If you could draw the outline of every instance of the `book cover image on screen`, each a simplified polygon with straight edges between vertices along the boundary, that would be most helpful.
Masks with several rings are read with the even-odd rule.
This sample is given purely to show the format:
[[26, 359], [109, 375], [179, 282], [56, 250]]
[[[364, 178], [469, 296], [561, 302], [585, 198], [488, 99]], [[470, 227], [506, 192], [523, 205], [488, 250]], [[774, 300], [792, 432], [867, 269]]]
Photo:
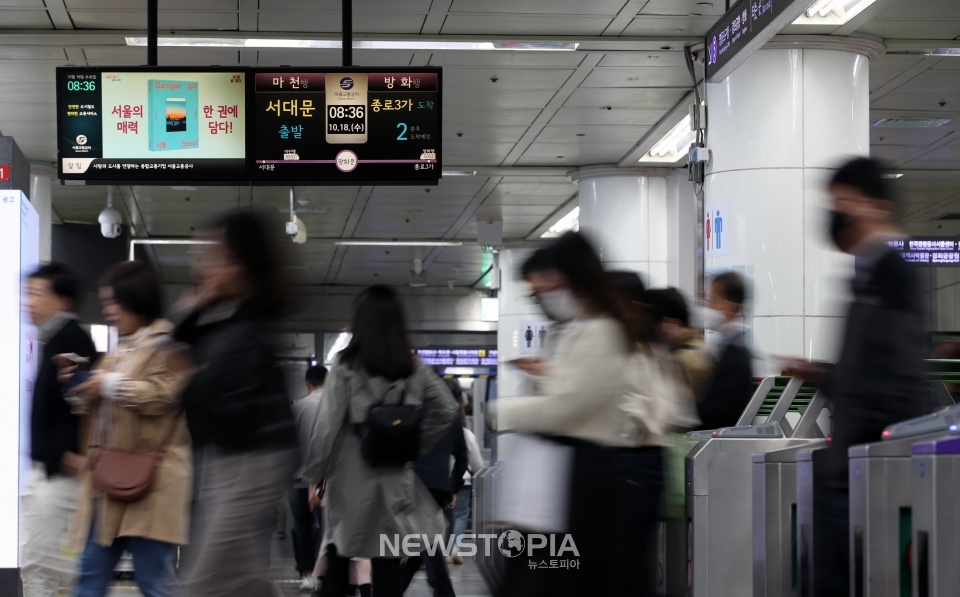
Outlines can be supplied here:
[[148, 83], [148, 100], [149, 128], [148, 141], [150, 151], [164, 151], [180, 149], [199, 149], [199, 131], [196, 125], [199, 118], [198, 82], [194, 81], [161, 80], [151, 79]]

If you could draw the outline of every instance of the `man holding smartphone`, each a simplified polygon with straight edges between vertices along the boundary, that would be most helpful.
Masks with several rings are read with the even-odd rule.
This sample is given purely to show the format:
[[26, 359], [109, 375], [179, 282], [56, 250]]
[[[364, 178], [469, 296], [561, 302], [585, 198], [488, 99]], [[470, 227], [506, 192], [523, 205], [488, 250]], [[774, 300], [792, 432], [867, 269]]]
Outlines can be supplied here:
[[27, 488], [22, 498], [23, 526], [21, 540], [21, 576], [25, 597], [57, 597], [59, 586], [69, 586], [75, 574], [75, 559], [69, 551], [71, 527], [76, 510], [79, 487], [76, 476], [82, 463], [80, 452], [80, 418], [73, 414], [58, 377], [58, 368], [54, 358], [63, 355], [79, 366], [88, 368], [96, 353], [93, 343], [76, 321], [75, 309], [78, 293], [78, 281], [63, 265], [46, 264], [28, 277], [26, 301], [31, 319], [37, 327], [40, 359], [35, 383], [30, 423], [30, 451], [33, 464]]

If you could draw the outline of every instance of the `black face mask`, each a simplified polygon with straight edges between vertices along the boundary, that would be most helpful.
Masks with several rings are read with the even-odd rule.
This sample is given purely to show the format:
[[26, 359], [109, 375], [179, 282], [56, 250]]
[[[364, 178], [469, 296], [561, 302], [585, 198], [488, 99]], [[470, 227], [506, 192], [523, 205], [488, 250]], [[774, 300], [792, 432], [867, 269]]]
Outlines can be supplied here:
[[840, 245], [840, 241], [844, 232], [851, 226], [851, 218], [845, 213], [834, 210], [829, 212], [830, 216], [829, 223], [829, 230], [830, 236], [836, 246], [842, 250]]

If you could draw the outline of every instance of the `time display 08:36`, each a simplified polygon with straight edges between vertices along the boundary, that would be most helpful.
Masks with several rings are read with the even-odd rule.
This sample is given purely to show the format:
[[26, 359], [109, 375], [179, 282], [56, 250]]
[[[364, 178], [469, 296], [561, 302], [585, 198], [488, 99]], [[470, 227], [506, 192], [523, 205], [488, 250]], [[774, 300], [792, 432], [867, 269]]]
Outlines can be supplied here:
[[87, 91], [89, 92], [96, 91], [96, 81], [92, 80], [68, 80], [66, 83], [68, 91]]
[[327, 125], [329, 133], [357, 133], [361, 134], [365, 133], [365, 122], [366, 106], [362, 105], [332, 105], [328, 107], [328, 114]]

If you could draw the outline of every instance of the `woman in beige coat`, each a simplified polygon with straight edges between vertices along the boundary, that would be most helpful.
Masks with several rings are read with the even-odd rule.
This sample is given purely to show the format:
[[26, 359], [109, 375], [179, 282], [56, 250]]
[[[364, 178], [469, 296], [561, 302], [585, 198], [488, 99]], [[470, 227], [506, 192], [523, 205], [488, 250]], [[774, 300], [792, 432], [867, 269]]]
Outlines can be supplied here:
[[[186, 352], [169, 338], [172, 325], [159, 317], [162, 303], [160, 286], [150, 266], [143, 262], [125, 262], [112, 267], [100, 283], [99, 294], [106, 322], [118, 329], [121, 339], [117, 350], [100, 361], [88, 379], [74, 389], [76, 408], [87, 415], [87, 444], [129, 452], [163, 455], [147, 495], [134, 502], [118, 501], [97, 490], [89, 470], [83, 473], [78, 520], [78, 544], [83, 546], [79, 577], [73, 594], [77, 597], [104, 597], [117, 563], [125, 550], [132, 553], [136, 579], [144, 597], [179, 597], [182, 593], [176, 578], [175, 562], [176, 546], [187, 543], [191, 470], [190, 439], [176, 399], [190, 372]], [[88, 451], [91, 463], [96, 460], [97, 449], [93, 447]], [[64, 368], [62, 378], [74, 373]]]

